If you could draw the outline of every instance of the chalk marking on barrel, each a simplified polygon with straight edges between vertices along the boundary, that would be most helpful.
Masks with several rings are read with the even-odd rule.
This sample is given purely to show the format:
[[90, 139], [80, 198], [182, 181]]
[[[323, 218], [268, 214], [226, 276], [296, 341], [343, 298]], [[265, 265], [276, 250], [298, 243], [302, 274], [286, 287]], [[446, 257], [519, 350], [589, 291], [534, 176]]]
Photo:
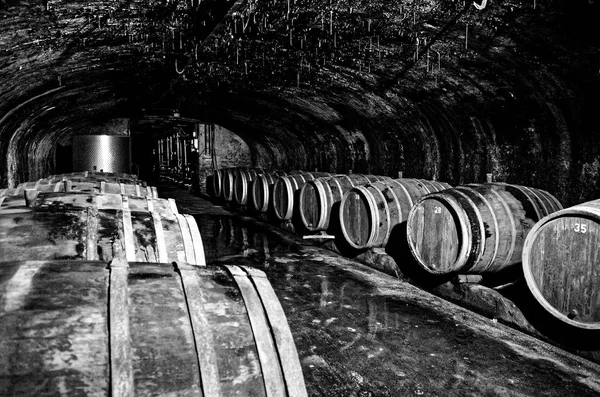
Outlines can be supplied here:
[[230, 265], [226, 265], [226, 267], [236, 282], [240, 291], [246, 307], [257, 349], [262, 372], [267, 397], [286, 396], [284, 378], [275, 344], [265, 311], [257, 291], [245, 272], [237, 266]]
[[194, 267], [173, 262], [180, 276], [185, 299], [191, 324], [198, 363], [204, 396], [209, 397], [218, 397], [222, 396], [218, 367], [217, 356], [214, 346], [214, 340], [203, 303], [204, 302], [203, 293], [198, 282], [196, 271]]
[[86, 212], [87, 219], [86, 220], [86, 229], [87, 234], [86, 239], [86, 260], [99, 260], [98, 251], [98, 206], [96, 201], [95, 206], [87, 207]]
[[128, 261], [132, 262], [136, 260], [135, 247], [133, 236], [133, 229], [131, 212], [128, 205], [128, 196], [122, 194], [123, 207], [122, 211], [124, 239], [126, 255]]
[[109, 302], [109, 324], [110, 344], [109, 348], [110, 358], [111, 394], [114, 397], [124, 397], [133, 396], [133, 378], [132, 357], [130, 339], [129, 305], [128, 276], [129, 265], [127, 261], [120, 257], [114, 257], [109, 266], [110, 273], [108, 290]]
[[241, 265], [241, 268], [249, 275], [251, 280], [255, 287], [264, 309], [275, 340], [282, 370], [284, 375], [289, 397], [307, 397], [306, 387], [297, 351], [284, 311], [271, 285], [263, 271]]
[[25, 302], [31, 290], [33, 282], [33, 279], [42, 267], [43, 262], [26, 262], [20, 265], [15, 273], [6, 284], [4, 296], [5, 300], [3, 311], [6, 313], [22, 309], [25, 305]]

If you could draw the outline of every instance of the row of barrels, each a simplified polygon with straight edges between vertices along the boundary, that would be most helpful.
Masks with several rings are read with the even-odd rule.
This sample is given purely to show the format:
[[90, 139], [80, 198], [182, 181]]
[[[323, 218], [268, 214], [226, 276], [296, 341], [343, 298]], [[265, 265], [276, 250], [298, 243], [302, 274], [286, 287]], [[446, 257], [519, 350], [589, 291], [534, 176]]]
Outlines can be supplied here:
[[[142, 189], [146, 184], [134, 178], [98, 173], [80, 173], [54, 176], [1, 191], [0, 200], [0, 315], [2, 319], [0, 355], [5, 365], [0, 366], [0, 396], [87, 395], [126, 396], [137, 395], [274, 396], [307, 396], [296, 348], [281, 305], [264, 273], [256, 269], [237, 265], [207, 266], [201, 236], [194, 217], [179, 213], [175, 201], [157, 197], [156, 188]], [[112, 193], [107, 186], [128, 186]]]
[[564, 209], [559, 201], [547, 191], [523, 186], [498, 183], [488, 183], [479, 185], [465, 185], [424, 196], [412, 207], [407, 220], [407, 239], [410, 250], [419, 265], [430, 274], [486, 274], [504, 271], [515, 266], [521, 266], [528, 291], [543, 309], [561, 324], [583, 331], [600, 331], [600, 200], [595, 200]]
[[350, 246], [359, 249], [385, 246], [394, 226], [405, 221], [413, 203], [423, 195], [449, 188], [449, 184], [441, 182], [407, 178], [393, 179], [386, 176], [355, 174], [348, 175], [319, 172], [293, 172], [288, 175], [280, 171], [270, 173], [260, 169], [233, 169], [216, 170], [213, 176], [214, 195], [227, 201], [246, 206], [255, 211], [270, 214], [275, 219], [281, 221], [290, 221], [296, 213], [299, 221], [308, 232], [329, 231], [333, 219], [339, 213], [342, 236]]
[[[218, 171], [227, 174], [232, 188], [245, 185], [250, 186], [242, 189], [254, 210], [262, 212], [270, 211], [277, 220], [290, 220], [296, 207], [300, 221], [309, 232], [327, 230], [336, 211], [339, 217], [339, 233], [350, 246], [360, 249], [387, 246], [395, 228], [404, 230], [396, 235], [405, 237], [406, 241], [392, 241], [394, 245], [406, 246], [422, 270], [432, 275], [501, 273], [522, 265], [527, 285], [535, 299], [550, 313], [561, 321], [578, 328], [600, 330], [600, 249], [600, 200], [565, 209], [553, 195], [543, 190], [524, 186], [501, 183], [470, 184], [454, 187], [444, 183], [417, 179], [402, 179], [365, 175], [341, 175], [301, 172], [285, 175], [258, 170], [244, 171], [233, 169]], [[246, 176], [238, 179], [238, 173]]]

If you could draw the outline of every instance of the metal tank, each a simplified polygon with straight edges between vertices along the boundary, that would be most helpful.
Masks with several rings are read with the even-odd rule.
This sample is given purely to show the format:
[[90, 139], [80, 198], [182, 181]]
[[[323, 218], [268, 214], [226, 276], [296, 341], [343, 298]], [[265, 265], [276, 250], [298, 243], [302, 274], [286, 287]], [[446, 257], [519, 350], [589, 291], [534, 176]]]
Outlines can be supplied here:
[[106, 172], [112, 172], [131, 173], [131, 162], [130, 137], [121, 135], [75, 135], [73, 138], [73, 171], [81, 171], [94, 170]]

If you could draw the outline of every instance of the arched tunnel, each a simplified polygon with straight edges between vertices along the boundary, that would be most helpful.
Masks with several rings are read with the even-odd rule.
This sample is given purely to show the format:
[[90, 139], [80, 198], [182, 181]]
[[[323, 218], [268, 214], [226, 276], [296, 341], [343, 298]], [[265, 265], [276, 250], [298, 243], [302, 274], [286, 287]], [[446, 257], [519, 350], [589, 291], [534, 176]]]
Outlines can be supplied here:
[[[0, 0], [0, 190], [56, 174], [80, 171], [75, 163], [77, 138], [96, 134], [130, 138], [129, 158], [123, 160], [124, 171], [154, 183], [181, 171], [181, 156], [196, 157], [198, 172], [190, 174], [201, 187], [215, 168], [246, 167], [285, 171], [302, 170], [347, 174], [354, 173], [444, 181], [453, 186], [484, 182], [488, 179], [546, 190], [567, 207], [597, 199], [600, 194], [600, 23], [600, 2], [596, 0], [326, 0], [131, 0], [111, 1], [41, 0]], [[180, 142], [185, 142], [175, 172], [171, 163]], [[600, 381], [594, 377], [590, 395], [600, 392]], [[334, 395], [392, 395], [371, 390], [371, 394], [342, 393]], [[597, 353], [580, 355], [598, 363]], [[488, 395], [512, 395], [496, 389]], [[536, 395], [533, 388], [521, 395]]]
[[596, 109], [600, 60], [596, 19], [599, 5], [594, 1], [490, 2], [482, 9], [463, 1], [350, 2], [334, 3], [291, 2], [287, 3], [191, 1], [101, 3], [63, 2], [6, 2], [2, 6], [1, 174], [2, 186], [10, 186], [54, 172], [57, 143], [69, 142], [69, 136], [91, 132], [114, 119], [126, 119], [131, 135], [145, 141], [174, 130], [179, 124], [175, 118], [165, 116], [164, 109], [175, 109], [191, 123], [216, 124], [232, 131], [248, 145], [253, 166], [278, 169], [300, 169], [392, 175], [402, 170], [405, 175], [443, 180], [454, 185], [484, 181], [486, 173], [493, 173], [495, 180], [547, 189], [568, 206], [596, 197], [598, 166]]

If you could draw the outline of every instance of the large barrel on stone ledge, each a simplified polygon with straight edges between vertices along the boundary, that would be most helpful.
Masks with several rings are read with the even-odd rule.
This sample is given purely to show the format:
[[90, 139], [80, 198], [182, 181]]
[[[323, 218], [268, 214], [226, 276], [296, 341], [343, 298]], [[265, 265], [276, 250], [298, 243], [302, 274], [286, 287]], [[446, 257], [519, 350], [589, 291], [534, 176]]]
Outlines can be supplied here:
[[140, 181], [136, 175], [124, 173], [105, 172], [91, 171], [83, 171], [81, 172], [77, 172], [62, 174], [57, 174], [41, 179], [46, 183], [52, 183], [61, 181], [62, 179], [77, 180], [83, 179], [92, 180], [100, 180], [116, 182], [133, 182]]
[[295, 195], [296, 192], [304, 186], [307, 182], [315, 179], [321, 177], [331, 176], [332, 174], [324, 172], [307, 172], [299, 174], [286, 176], [279, 178], [274, 182], [273, 191], [272, 203], [275, 217], [280, 220], [290, 220], [293, 214]]
[[367, 175], [357, 174], [352, 174], [348, 175], [339, 175], [330, 177], [320, 178], [308, 182], [300, 189], [299, 208], [300, 220], [307, 230], [312, 231], [323, 231], [328, 229], [331, 217], [331, 212], [334, 205], [342, 200], [343, 195], [353, 187], [357, 186], [361, 186], [378, 181], [391, 180], [391, 178], [386, 176]]
[[339, 214], [341, 232], [343, 237], [351, 247], [360, 249], [386, 246], [391, 233], [394, 227], [406, 221], [410, 210], [415, 202], [424, 195], [450, 188], [449, 184], [435, 181], [405, 178], [375, 182], [365, 186], [357, 186], [345, 193], [341, 201]]
[[270, 173], [258, 174], [251, 184], [250, 205], [253, 210], [264, 213], [268, 211], [269, 207], [271, 191], [274, 184], [279, 177], [286, 176], [286, 173], [282, 171], [278, 171]]
[[525, 240], [522, 259], [525, 279], [532, 294], [545, 310], [559, 320], [576, 328], [600, 331], [600, 200], [594, 200], [555, 212], [540, 220], [532, 229]]
[[271, 285], [262, 271], [235, 265], [213, 267], [191, 266], [183, 263], [163, 264], [129, 262], [119, 257], [109, 263], [101, 261], [18, 261], [0, 262], [0, 340], [0, 379], [0, 395], [32, 397], [45, 396], [204, 396], [217, 397], [240, 396], [277, 396], [306, 397], [307, 393], [297, 353], [285, 315]]
[[249, 200], [249, 196], [251, 193], [251, 184], [254, 179], [259, 175], [264, 173], [262, 169], [241, 169], [236, 171], [234, 178], [234, 195], [233, 193], [234, 202], [239, 205], [246, 205]]
[[[129, 261], [158, 262], [184, 261], [191, 264], [195, 264], [204, 258], [202, 240], [195, 219], [189, 215], [182, 215], [166, 200], [150, 201], [143, 199], [137, 200], [124, 195], [103, 195], [85, 194], [65, 196], [61, 199], [56, 196], [39, 193], [29, 206], [8, 205], [0, 207], [0, 260], [50, 260], [61, 259], [84, 260], [110, 260], [115, 256], [115, 251], [121, 247]], [[3, 200], [11, 202], [12, 198]]]
[[21, 195], [25, 189], [34, 189], [41, 192], [69, 192], [73, 191], [102, 193], [119, 194], [124, 194], [133, 196], [158, 198], [157, 188], [153, 186], [149, 186], [144, 182], [139, 181], [125, 182], [114, 182], [102, 180], [79, 178], [69, 179], [69, 177], [64, 177], [55, 182], [53, 178], [47, 179], [41, 179], [35, 182], [27, 182], [19, 184], [16, 188], [0, 189], [0, 196]]
[[424, 196], [414, 205], [409, 214], [407, 222], [407, 237], [411, 253], [423, 269], [432, 274], [477, 274], [499, 272], [521, 262], [521, 255], [525, 238], [536, 222], [545, 216], [563, 208], [557, 199], [546, 191], [522, 186], [497, 183], [460, 186]]

